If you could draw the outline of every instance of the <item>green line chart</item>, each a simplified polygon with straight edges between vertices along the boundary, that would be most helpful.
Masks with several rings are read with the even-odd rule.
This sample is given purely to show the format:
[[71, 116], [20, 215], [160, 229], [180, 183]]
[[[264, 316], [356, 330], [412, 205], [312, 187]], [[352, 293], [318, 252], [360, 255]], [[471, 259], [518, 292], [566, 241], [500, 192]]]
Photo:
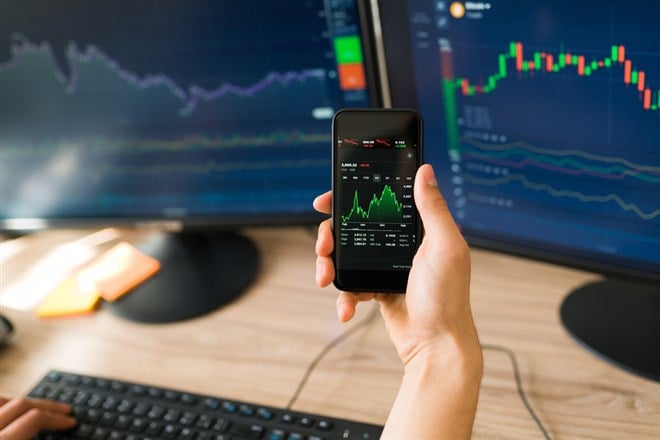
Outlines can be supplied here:
[[402, 216], [403, 203], [398, 201], [395, 193], [389, 185], [385, 185], [379, 197], [374, 193], [366, 210], [360, 206], [359, 199], [359, 192], [355, 189], [352, 208], [347, 214], [341, 216], [342, 222], [359, 221], [388, 222], [401, 222], [403, 215]]

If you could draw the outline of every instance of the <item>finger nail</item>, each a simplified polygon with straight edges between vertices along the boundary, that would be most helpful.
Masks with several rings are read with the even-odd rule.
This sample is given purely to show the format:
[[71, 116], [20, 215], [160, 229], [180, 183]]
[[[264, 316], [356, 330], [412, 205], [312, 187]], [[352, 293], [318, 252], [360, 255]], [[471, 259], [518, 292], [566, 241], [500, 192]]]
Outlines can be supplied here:
[[427, 168], [426, 177], [426, 181], [427, 185], [435, 187], [439, 186], [438, 185], [433, 168], [429, 165]]

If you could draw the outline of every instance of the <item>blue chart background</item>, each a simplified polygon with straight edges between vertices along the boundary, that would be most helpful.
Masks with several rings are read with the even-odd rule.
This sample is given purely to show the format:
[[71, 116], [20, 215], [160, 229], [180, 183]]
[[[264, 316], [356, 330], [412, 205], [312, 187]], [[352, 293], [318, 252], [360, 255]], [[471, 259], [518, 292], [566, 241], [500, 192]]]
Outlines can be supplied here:
[[[498, 54], [507, 53], [511, 41], [522, 41], [526, 61], [538, 50], [556, 55], [562, 51], [585, 55], [587, 62], [611, 56], [611, 45], [624, 45], [634, 68], [645, 71], [647, 83], [653, 91], [654, 102], [660, 89], [660, 29], [657, 25], [660, 3], [643, 1], [534, 1], [492, 0], [489, 9], [478, 13], [481, 17], [454, 19], [437, 4], [450, 2], [412, 0], [409, 5], [411, 43], [418, 103], [427, 123], [426, 159], [440, 168], [442, 184], [454, 213], [467, 235], [554, 255], [569, 261], [573, 258], [650, 273], [660, 272], [660, 111], [644, 110], [637, 87], [623, 83], [623, 66], [616, 62], [610, 69], [599, 69], [588, 76], [578, 76], [574, 66], [555, 72], [516, 73], [514, 60], [508, 60], [508, 74], [491, 93], [463, 96], [460, 89], [455, 91], [457, 120], [447, 121], [441, 75], [440, 40], [450, 44], [455, 78], [466, 78], [474, 85], [484, 85], [489, 75], [498, 72]], [[447, 135], [452, 123], [457, 130], [459, 155], [451, 161]]]
[[330, 186], [330, 120], [312, 118], [314, 108], [368, 107], [368, 91], [340, 91], [337, 79], [332, 37], [359, 34], [353, 1], [339, 2], [334, 10], [326, 9], [323, 1], [147, 1], [26, 1], [6, 0], [0, 3], [0, 98], [2, 206], [0, 217], [91, 218], [106, 217], [143, 218], [310, 213], [312, 197]]

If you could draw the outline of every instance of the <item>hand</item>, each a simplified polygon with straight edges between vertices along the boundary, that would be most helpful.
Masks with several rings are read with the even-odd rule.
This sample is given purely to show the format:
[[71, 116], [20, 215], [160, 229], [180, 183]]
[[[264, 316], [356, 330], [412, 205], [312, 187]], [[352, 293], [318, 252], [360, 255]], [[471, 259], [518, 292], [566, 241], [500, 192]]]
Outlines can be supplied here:
[[[342, 323], [351, 319], [359, 302], [374, 299], [378, 301], [390, 337], [405, 368], [402, 383], [385, 425], [382, 438], [387, 439], [413, 438], [418, 439], [470, 439], [477, 405], [483, 364], [482, 353], [472, 317], [469, 299], [470, 275], [470, 256], [469, 249], [456, 225], [440, 192], [431, 165], [422, 165], [417, 172], [414, 188], [415, 202], [425, 229], [425, 235], [413, 261], [405, 294], [340, 293], [337, 302], [338, 318]], [[320, 225], [316, 244], [317, 262], [316, 281], [323, 288], [331, 283], [335, 275], [331, 254], [334, 246], [330, 218]], [[320, 212], [331, 213], [331, 192], [315, 198], [314, 207]]]
[[[446, 203], [440, 192], [431, 165], [423, 165], [417, 172], [414, 189], [415, 202], [425, 229], [425, 235], [414, 259], [405, 295], [393, 294], [355, 293], [341, 292], [337, 301], [338, 320], [345, 322], [353, 318], [358, 302], [374, 299], [378, 301], [390, 336], [403, 363], [407, 366], [419, 353], [432, 351], [437, 344], [443, 345], [448, 337], [465, 349], [481, 352], [471, 313], [469, 298], [470, 274], [470, 258], [469, 249], [450, 213]], [[316, 246], [317, 262], [316, 279], [318, 286], [325, 287], [332, 283], [335, 275], [334, 265], [330, 256], [334, 248], [330, 218], [320, 224]], [[328, 192], [314, 199], [314, 206], [318, 211], [330, 214], [332, 193]]]
[[40, 399], [18, 398], [8, 399], [0, 396], [0, 440], [16, 440], [31, 439], [39, 432], [43, 430], [67, 430], [76, 427], [76, 420], [70, 415], [71, 409], [70, 405], [64, 403]]

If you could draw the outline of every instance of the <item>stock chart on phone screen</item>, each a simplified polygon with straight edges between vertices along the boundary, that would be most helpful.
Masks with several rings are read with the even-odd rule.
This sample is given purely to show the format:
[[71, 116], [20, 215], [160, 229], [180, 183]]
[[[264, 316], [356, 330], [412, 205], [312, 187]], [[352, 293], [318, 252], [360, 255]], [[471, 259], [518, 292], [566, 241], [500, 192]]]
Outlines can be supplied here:
[[[4, 0], [0, 4], [0, 116], [2, 150], [2, 184], [6, 187], [3, 214], [10, 217], [135, 216], [181, 217], [211, 214], [310, 211], [310, 199], [330, 186], [330, 118], [341, 107], [365, 107], [369, 105], [359, 24], [354, 1], [301, 0], [269, 2], [255, 0], [235, 1], [26, 1]], [[29, 177], [32, 187], [24, 187]]]
[[416, 247], [416, 217], [413, 199], [413, 185], [417, 164], [419, 143], [409, 134], [396, 136], [345, 137], [336, 139], [339, 163], [336, 167], [337, 179], [334, 196], [339, 207], [339, 226], [335, 233], [337, 238], [337, 256], [341, 256], [341, 268], [365, 270], [409, 270]]
[[517, 1], [461, 2], [426, 0], [410, 2], [409, 17], [419, 104], [427, 122], [427, 159], [443, 166], [443, 185], [452, 210], [463, 227], [478, 235], [479, 230], [550, 246], [549, 240], [565, 249], [618, 257], [632, 265], [645, 265], [660, 247], [660, 25], [660, 3], [647, 1]]

